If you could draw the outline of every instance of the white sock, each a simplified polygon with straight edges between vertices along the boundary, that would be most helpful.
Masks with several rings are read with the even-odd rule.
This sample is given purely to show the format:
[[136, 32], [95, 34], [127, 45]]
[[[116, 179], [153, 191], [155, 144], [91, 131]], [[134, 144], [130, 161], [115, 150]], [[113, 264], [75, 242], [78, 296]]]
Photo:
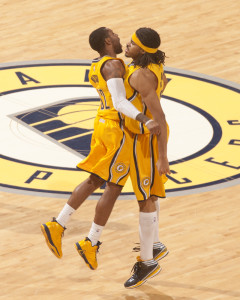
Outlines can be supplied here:
[[144, 261], [143, 263], [147, 266], [156, 265], [157, 262], [153, 259], [152, 260]]
[[157, 221], [155, 225], [156, 225], [154, 229], [154, 243], [156, 243], [160, 242], [159, 235], [159, 219], [160, 205], [159, 200], [158, 198], [155, 202], [157, 217]]
[[65, 227], [65, 225], [68, 221], [73, 213], [74, 211], [75, 213], [75, 209], [71, 207], [71, 206], [66, 203], [62, 210], [56, 219], [57, 222], [63, 227]]
[[90, 230], [88, 236], [89, 239], [91, 240], [92, 246], [95, 246], [99, 240], [103, 229], [104, 227], [105, 226], [101, 226], [97, 224], [96, 224], [93, 222]]
[[157, 211], [149, 213], [144, 212], [140, 212], [139, 217], [139, 226], [140, 246], [140, 254], [141, 260], [145, 261], [148, 260], [152, 260], [153, 258], [153, 248], [154, 230], [156, 226], [157, 218]]

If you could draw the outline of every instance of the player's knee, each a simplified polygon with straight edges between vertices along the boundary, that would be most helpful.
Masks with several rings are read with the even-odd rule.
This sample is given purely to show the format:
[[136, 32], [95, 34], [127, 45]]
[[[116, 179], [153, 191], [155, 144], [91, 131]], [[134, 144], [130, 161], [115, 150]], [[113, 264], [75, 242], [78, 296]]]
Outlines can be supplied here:
[[95, 187], [99, 187], [103, 185], [105, 181], [99, 177], [93, 174], [91, 174], [88, 179], [88, 184], [89, 184]]
[[157, 201], [158, 199], [158, 197], [157, 196], [152, 196], [148, 199], [152, 199], [150, 200], [154, 202]]
[[157, 199], [157, 197], [153, 196], [149, 197], [149, 198], [145, 200], [140, 202], [139, 200], [138, 204], [139, 202], [139, 207], [141, 212], [151, 212], [156, 210], [155, 202]]

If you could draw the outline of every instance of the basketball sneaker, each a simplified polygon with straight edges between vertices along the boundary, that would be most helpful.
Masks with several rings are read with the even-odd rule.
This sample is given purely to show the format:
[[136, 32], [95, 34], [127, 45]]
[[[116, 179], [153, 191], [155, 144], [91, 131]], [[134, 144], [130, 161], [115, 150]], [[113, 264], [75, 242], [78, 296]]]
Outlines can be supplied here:
[[167, 248], [163, 243], [159, 242], [158, 243], [154, 243], [153, 246], [153, 259], [156, 261], [158, 261], [166, 256], [169, 252]]
[[155, 276], [161, 271], [161, 267], [159, 266], [158, 262], [153, 260], [149, 261], [141, 261], [140, 257], [138, 255], [137, 259], [137, 263], [135, 263], [132, 270], [133, 274], [124, 284], [125, 288], [136, 288], [140, 286], [146, 282], [149, 279]]
[[61, 258], [62, 256], [62, 237], [66, 228], [61, 226], [56, 220], [54, 217], [53, 220], [44, 224], [41, 224], [41, 229], [44, 236], [46, 240], [46, 242], [49, 248], [57, 258]]
[[97, 245], [93, 246], [89, 238], [87, 236], [85, 239], [79, 242], [75, 243], [75, 246], [79, 254], [84, 260], [87, 265], [90, 269], [95, 270], [98, 266], [97, 260], [97, 256], [96, 255], [98, 251], [101, 244], [102, 243], [98, 241]]

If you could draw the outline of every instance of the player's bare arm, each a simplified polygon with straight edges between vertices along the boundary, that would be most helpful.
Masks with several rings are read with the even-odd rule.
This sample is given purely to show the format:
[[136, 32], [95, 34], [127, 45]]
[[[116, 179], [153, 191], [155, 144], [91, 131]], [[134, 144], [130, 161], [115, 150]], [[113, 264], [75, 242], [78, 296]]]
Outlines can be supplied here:
[[107, 61], [106, 62], [103, 66], [101, 72], [103, 76], [103, 77], [106, 81], [112, 78], [123, 78], [123, 77], [125, 73], [125, 69], [121, 61], [119, 60], [113, 60], [111, 59]]
[[130, 78], [130, 82], [131, 86], [141, 94], [142, 99], [147, 106], [153, 116], [153, 120], [159, 124], [160, 128], [160, 133], [158, 136], [158, 144], [159, 158], [157, 163], [157, 167], [160, 174], [170, 174], [169, 164], [167, 157], [167, 127], [166, 122], [165, 115], [163, 111], [157, 94], [156, 95], [157, 80], [156, 76], [148, 69], [140, 69], [134, 73]]
[[163, 93], [168, 83], [168, 80], [164, 72], [163, 74], [163, 89], [161, 93]]

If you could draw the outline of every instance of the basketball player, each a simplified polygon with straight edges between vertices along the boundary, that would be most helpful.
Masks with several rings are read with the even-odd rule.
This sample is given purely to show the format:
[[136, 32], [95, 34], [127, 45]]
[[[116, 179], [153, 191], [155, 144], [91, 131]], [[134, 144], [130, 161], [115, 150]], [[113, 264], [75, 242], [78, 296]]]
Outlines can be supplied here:
[[[97, 268], [97, 262], [96, 255], [100, 244], [99, 239], [104, 226], [106, 224], [115, 202], [120, 193], [127, 179], [129, 172], [132, 153], [133, 141], [131, 133], [123, 128], [123, 121], [121, 113], [142, 123], [144, 123], [151, 133], [158, 134], [160, 129], [159, 124], [138, 111], [126, 98], [126, 94], [123, 83], [123, 78], [125, 74], [125, 67], [124, 62], [115, 56], [122, 52], [122, 47], [118, 36], [111, 30], [105, 27], [101, 27], [90, 34], [89, 40], [91, 47], [99, 53], [100, 57], [93, 61], [89, 75], [90, 82], [97, 90], [100, 96], [100, 104], [94, 124], [94, 130], [91, 142], [91, 150], [88, 156], [83, 161], [78, 164], [78, 167], [90, 173], [89, 178], [76, 187], [69, 199], [56, 219], [41, 225], [41, 228], [46, 240], [48, 246], [56, 257], [62, 258], [62, 236], [65, 229], [65, 226], [73, 213], [86, 199], [90, 195], [105, 182], [107, 182], [105, 190], [96, 207], [96, 211], [95, 218], [87, 238], [75, 244], [77, 250], [88, 266], [93, 270]], [[119, 86], [114, 86], [117, 80]]]
[[133, 99], [132, 104], [150, 118], [151, 118], [160, 124], [160, 135], [151, 135], [148, 130], [143, 124], [131, 119], [126, 116], [125, 121], [125, 125], [127, 129], [135, 134], [134, 139], [134, 158], [131, 163], [130, 168], [130, 175], [136, 197], [138, 201], [140, 210], [139, 221], [140, 249], [140, 254], [133, 268], [133, 274], [124, 284], [126, 288], [134, 288], [142, 285], [145, 281], [159, 273], [161, 269], [157, 262], [162, 256], [167, 254], [167, 249], [159, 253], [158, 249], [165, 246], [159, 242], [158, 227], [158, 218], [159, 210], [158, 197], [165, 197], [164, 184], [168, 178], [164, 174], [170, 174], [167, 152], [168, 126], [160, 102], [160, 97], [164, 87], [164, 75], [163, 66], [165, 58], [165, 54], [158, 49], [161, 43], [159, 34], [151, 28], [140, 28], [132, 35], [131, 40], [126, 46], [125, 57], [130, 57], [134, 60], [128, 66], [125, 78], [125, 86], [128, 99]]

